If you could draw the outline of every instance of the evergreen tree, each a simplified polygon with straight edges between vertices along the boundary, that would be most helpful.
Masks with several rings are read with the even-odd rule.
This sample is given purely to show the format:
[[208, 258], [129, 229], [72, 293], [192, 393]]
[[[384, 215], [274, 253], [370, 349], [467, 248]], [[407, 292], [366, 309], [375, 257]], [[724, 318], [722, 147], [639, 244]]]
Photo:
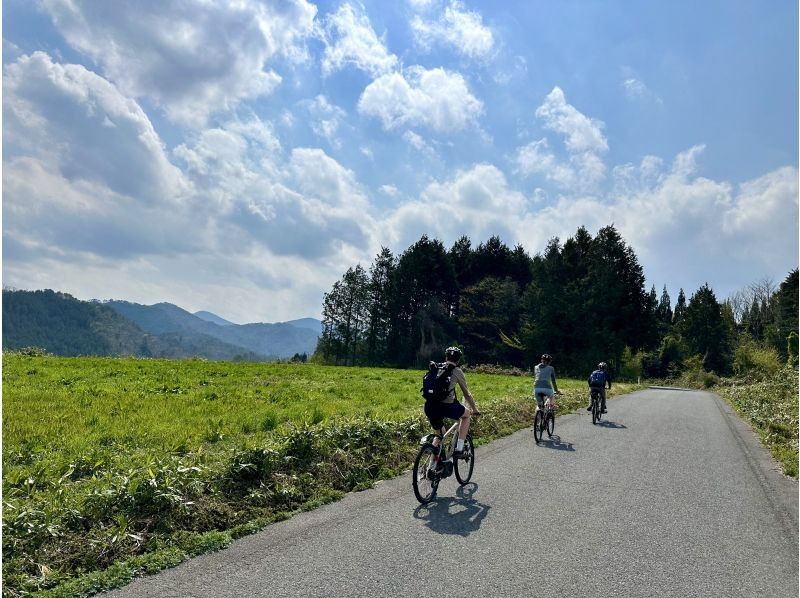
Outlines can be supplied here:
[[392, 276], [395, 266], [395, 260], [393, 254], [388, 248], [382, 247], [381, 251], [376, 257], [370, 269], [369, 294], [369, 321], [366, 345], [366, 361], [371, 364], [384, 363], [387, 358], [388, 341], [391, 322], [391, 310]]
[[[731, 371], [732, 343], [730, 324], [723, 316], [722, 307], [717, 301], [713, 291], [706, 283], [695, 292], [686, 308], [682, 322], [682, 335], [690, 352], [701, 357], [705, 369], [720, 374], [726, 374]], [[730, 312], [730, 322], [734, 317]]]
[[686, 308], [686, 300], [684, 292], [682, 288], [680, 288], [675, 309], [673, 315], [673, 327], [678, 331], [680, 331], [682, 327]]

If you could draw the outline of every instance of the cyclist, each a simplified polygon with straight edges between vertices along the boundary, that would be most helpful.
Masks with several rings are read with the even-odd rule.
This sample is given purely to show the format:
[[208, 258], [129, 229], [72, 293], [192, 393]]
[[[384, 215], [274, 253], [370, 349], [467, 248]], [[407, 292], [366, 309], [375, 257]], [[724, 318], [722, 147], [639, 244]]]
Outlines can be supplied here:
[[[455, 450], [452, 458], [459, 458], [463, 456], [464, 441], [468, 432], [472, 415], [480, 415], [473, 397], [468, 388], [466, 378], [463, 371], [457, 366], [463, 355], [460, 348], [454, 346], [446, 349], [445, 356], [447, 365], [452, 366], [449, 390], [446, 398], [442, 402], [426, 401], [424, 411], [434, 429], [439, 433], [433, 441], [434, 446], [439, 446], [441, 439], [446, 431], [443, 420], [446, 418], [459, 420], [459, 425]], [[457, 400], [456, 389], [457, 384], [461, 389], [464, 397], [469, 404], [468, 409]]]
[[[607, 413], [606, 406], [606, 383], [609, 390], [611, 387], [611, 377], [608, 371], [608, 364], [605, 362], [600, 362], [597, 367], [590, 375], [588, 379], [588, 383], [590, 388], [590, 395], [591, 397], [591, 392], [596, 391], [600, 394], [601, 400], [601, 413]], [[587, 411], [591, 411], [591, 400], [587, 410]]]
[[550, 365], [552, 361], [552, 356], [546, 353], [541, 356], [541, 362], [534, 369], [534, 395], [537, 402], [537, 410], [544, 408], [545, 398], [551, 405], [554, 394], [561, 394], [557, 387], [555, 372], [554, 368]]

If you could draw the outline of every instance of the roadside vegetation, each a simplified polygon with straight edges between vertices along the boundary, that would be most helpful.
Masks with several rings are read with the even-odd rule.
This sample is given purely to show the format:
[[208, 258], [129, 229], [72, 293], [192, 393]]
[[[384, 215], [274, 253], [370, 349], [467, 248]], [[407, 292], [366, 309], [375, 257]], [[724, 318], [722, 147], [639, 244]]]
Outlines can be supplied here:
[[[43, 595], [65, 596], [88, 595], [126, 583], [132, 576], [174, 565], [194, 555], [219, 548], [274, 521], [336, 499], [349, 491], [370, 487], [377, 480], [393, 476], [408, 468], [428, 424], [421, 418], [420, 370], [119, 358], [69, 358], [40, 355], [30, 352], [3, 355], [3, 595], [17, 597], [42, 590]], [[489, 368], [500, 373], [469, 373], [470, 386], [484, 415], [473, 427], [479, 443], [510, 433], [532, 422], [531, 377]], [[560, 413], [569, 412], [585, 401], [585, 381], [561, 380]], [[631, 385], [618, 384], [614, 393], [630, 391]]]

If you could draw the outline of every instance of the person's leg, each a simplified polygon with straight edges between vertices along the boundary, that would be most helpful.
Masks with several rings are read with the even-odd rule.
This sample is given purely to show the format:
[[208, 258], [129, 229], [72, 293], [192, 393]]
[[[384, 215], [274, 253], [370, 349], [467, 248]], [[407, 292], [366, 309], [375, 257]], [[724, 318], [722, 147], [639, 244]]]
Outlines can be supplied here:
[[466, 437], [469, 430], [472, 413], [470, 409], [465, 409], [463, 415], [459, 418], [458, 439], [463, 441]]

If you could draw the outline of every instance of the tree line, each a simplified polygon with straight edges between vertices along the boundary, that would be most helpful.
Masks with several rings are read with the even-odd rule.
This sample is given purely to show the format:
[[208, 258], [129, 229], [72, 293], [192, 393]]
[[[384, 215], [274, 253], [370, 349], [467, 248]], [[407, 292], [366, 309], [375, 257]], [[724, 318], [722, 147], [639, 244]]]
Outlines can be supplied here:
[[[752, 368], [754, 351], [766, 351], [778, 361], [797, 358], [797, 270], [778, 287], [756, 285], [721, 303], [707, 283], [687, 298], [682, 288], [674, 307], [665, 285], [659, 296], [654, 286], [647, 292], [644, 273], [636, 255], [613, 226], [605, 226], [594, 237], [582, 226], [563, 243], [557, 238], [550, 240], [543, 252], [531, 257], [520, 244], [511, 249], [496, 235], [476, 246], [464, 235], [450, 247], [425, 235], [398, 256], [383, 247], [367, 270], [359, 264], [348, 269], [323, 298], [323, 328], [313, 360], [331, 364], [418, 367], [440, 358], [448, 345], [462, 346], [468, 364], [496, 364], [528, 368], [545, 352], [553, 354], [561, 373], [583, 376], [601, 360], [607, 361], [618, 375], [660, 377], [676, 375], [689, 366], [725, 376], [748, 362]], [[742, 357], [742, 347], [750, 349], [749, 357]]]

